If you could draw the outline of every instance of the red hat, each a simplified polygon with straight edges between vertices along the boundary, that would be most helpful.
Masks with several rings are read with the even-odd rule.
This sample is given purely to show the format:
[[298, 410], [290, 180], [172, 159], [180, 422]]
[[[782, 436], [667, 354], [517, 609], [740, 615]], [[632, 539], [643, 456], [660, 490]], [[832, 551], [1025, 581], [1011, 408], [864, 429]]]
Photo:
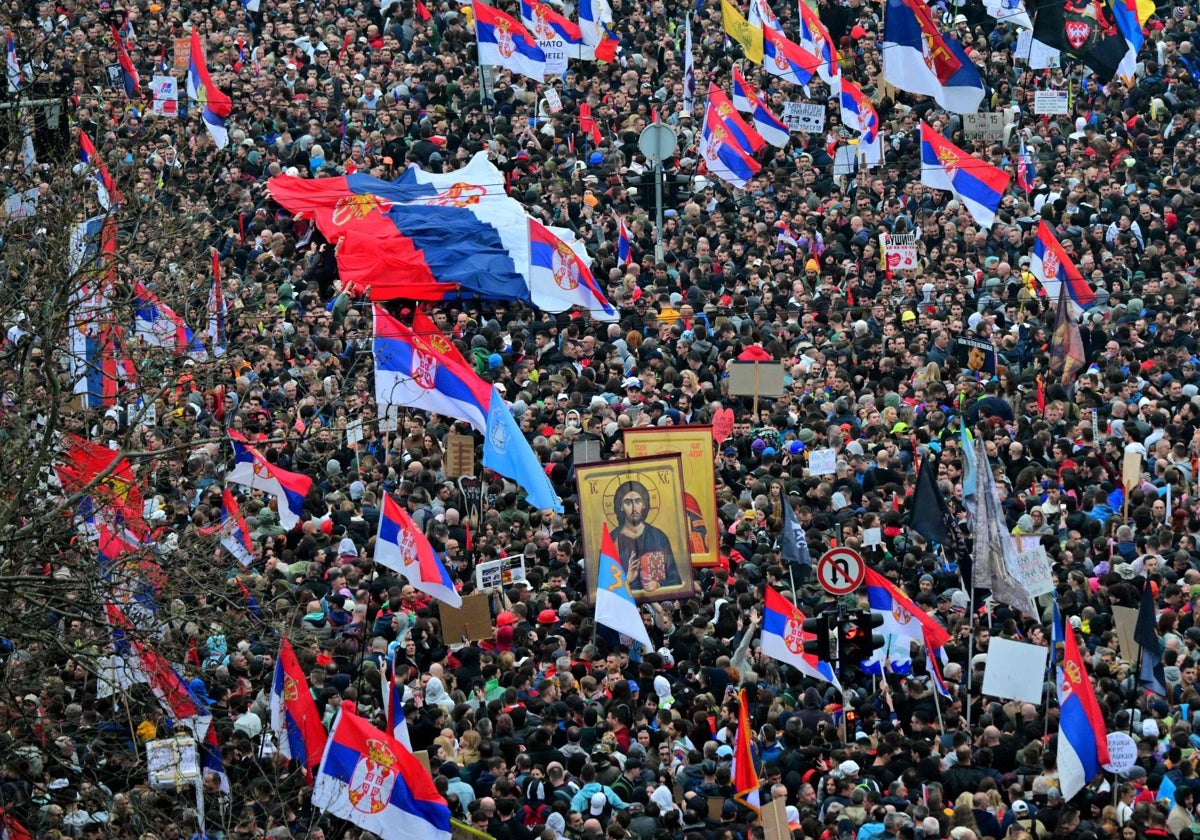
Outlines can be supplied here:
[[544, 609], [538, 614], [537, 623], [541, 625], [554, 625], [558, 623], [558, 615], [554, 609]]
[[850, 35], [853, 39], [860, 39], [868, 37], [868, 34], [864, 27], [857, 23], [851, 30]]
[[497, 627], [503, 627], [518, 624], [519, 620], [512, 612], [506, 611], [499, 614], [496, 619]]

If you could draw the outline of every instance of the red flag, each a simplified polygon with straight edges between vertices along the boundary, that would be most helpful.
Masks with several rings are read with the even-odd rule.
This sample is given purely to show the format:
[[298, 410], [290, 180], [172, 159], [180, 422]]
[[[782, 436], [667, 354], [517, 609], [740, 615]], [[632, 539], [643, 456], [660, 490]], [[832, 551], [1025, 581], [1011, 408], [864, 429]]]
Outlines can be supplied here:
[[433, 17], [422, 0], [415, 0], [415, 12], [418, 18], [423, 22], [427, 22]]
[[474, 548], [472, 535], [469, 520], [464, 522], [465, 534], [465, 549], [472, 552]]
[[338, 66], [341, 66], [346, 53], [354, 37], [353, 32], [351, 32], [346, 34], [343, 45], [339, 53], [337, 62]]
[[326, 742], [326, 734], [306, 677], [290, 642], [285, 636], [281, 642], [270, 698], [272, 728], [278, 737], [279, 752], [289, 758], [297, 759], [310, 770], [320, 765]]
[[738, 720], [733, 759], [732, 777], [735, 800], [756, 813], [761, 813], [759, 798], [759, 778], [755, 767], [750, 743], [751, 733], [745, 690], [743, 689], [738, 696], [739, 703]]
[[4, 840], [33, 840], [33, 836], [29, 830], [18, 820], [4, 809], [0, 809], [0, 826], [2, 826], [2, 831]]
[[600, 130], [595, 119], [593, 118], [590, 104], [585, 102], [580, 105], [579, 121], [581, 130], [588, 134], [595, 146], [599, 146], [603, 138]]
[[198, 668], [202, 668], [202, 662], [199, 653], [197, 641], [195, 636], [189, 636], [188, 643], [188, 647], [186, 655], [186, 663]]

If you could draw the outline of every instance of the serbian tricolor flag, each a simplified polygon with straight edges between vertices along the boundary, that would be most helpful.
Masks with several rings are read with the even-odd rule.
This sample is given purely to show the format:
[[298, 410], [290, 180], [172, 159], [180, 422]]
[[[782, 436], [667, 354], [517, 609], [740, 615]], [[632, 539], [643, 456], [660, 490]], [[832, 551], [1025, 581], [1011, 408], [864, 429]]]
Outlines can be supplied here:
[[737, 111], [744, 113], [750, 113], [753, 109], [750, 97], [747, 92], [750, 90], [750, 86], [737, 65], [733, 65], [732, 74], [732, 80], [731, 101]]
[[215, 85], [210, 77], [199, 27], [194, 27], [192, 31], [188, 70], [186, 82], [188, 97], [200, 107], [202, 120], [218, 149], [222, 149], [228, 144], [228, 132], [226, 128], [226, 121], [232, 112], [232, 102], [229, 96], [222, 91]]
[[530, 245], [529, 291], [534, 307], [553, 312], [566, 311], [579, 306], [597, 321], [611, 322], [618, 320], [618, 313], [600, 288], [590, 267], [590, 258], [583, 243], [568, 229], [548, 226], [531, 217], [528, 222]]
[[930, 10], [922, 0], [885, 0], [882, 56], [884, 81], [906, 91], [932, 97], [945, 109], [962, 114], [976, 113], [985, 93], [984, 85], [974, 64], [956, 40], [943, 34], [933, 18]]
[[221, 516], [222, 522], [222, 531], [221, 544], [237, 559], [245, 566], [251, 565], [254, 561], [253, 546], [250, 536], [250, 531], [244, 518], [241, 513], [235, 497], [229, 488], [225, 488], [223, 495]]
[[806, 676], [824, 681], [841, 688], [836, 675], [829, 663], [819, 660], [816, 655], [805, 653], [804, 642], [815, 639], [815, 634], [808, 634], [802, 629], [806, 616], [793, 604], [771, 587], [766, 588], [761, 637], [762, 654], [794, 667]]
[[107, 621], [114, 634], [121, 633], [121, 644], [129, 643], [127, 665], [137, 681], [147, 683], [168, 715], [176, 721], [185, 722], [211, 717], [210, 713], [172, 666], [153, 646], [144, 644], [136, 636], [136, 628], [119, 606], [109, 603], [106, 607]]
[[139, 282], [134, 286], [135, 320], [135, 336], [147, 345], [171, 350], [177, 355], [190, 355], [201, 360], [207, 359], [207, 351], [195, 337], [192, 331], [175, 311], [166, 305], [152, 292]]
[[208, 303], [208, 325], [207, 332], [214, 355], [220, 357], [225, 353], [227, 341], [227, 309], [223, 291], [220, 257], [219, 252], [214, 248], [212, 252], [212, 285], [210, 291]]
[[817, 56], [820, 61], [818, 71], [823, 81], [832, 86], [840, 74], [837, 51], [827, 28], [820, 19], [816, 11], [806, 3], [799, 3], [800, 16], [800, 40], [799, 45], [807, 51]]
[[842, 121], [844, 125], [859, 131], [858, 158], [870, 167], [883, 163], [883, 153], [879, 130], [879, 119], [876, 111], [870, 100], [858, 85], [848, 79], [841, 79], [840, 84], [841, 89], [840, 100]]
[[817, 57], [785, 37], [782, 31], [763, 24], [763, 67], [768, 73], [799, 86], [806, 86], [813, 76], [819, 71], [821, 63]]
[[745, 689], [738, 693], [738, 719], [731, 773], [733, 783], [734, 799], [757, 814], [761, 813], [759, 792], [760, 784], [758, 774], [755, 767], [751, 743], [752, 734], [749, 718]]
[[1060, 714], [1057, 759], [1059, 782], [1064, 800], [1069, 800], [1099, 774], [1110, 759], [1107, 743], [1107, 732], [1096, 694], [1076, 641], [1074, 631], [1070, 623], [1063, 623], [1063, 659], [1057, 677]]
[[271, 463], [238, 432], [230, 429], [229, 433], [234, 453], [235, 467], [227, 474], [226, 481], [264, 492], [276, 498], [280, 525], [289, 531], [299, 524], [305, 499], [312, 485], [312, 478], [282, 469]]
[[281, 641], [270, 697], [271, 727], [276, 736], [279, 753], [289, 759], [295, 759], [311, 770], [319, 766], [326, 744], [326, 734], [307, 679], [289, 640], [285, 637]]
[[499, 66], [539, 82], [543, 81], [546, 71], [546, 57], [533, 35], [516, 19], [487, 4], [478, 1], [472, 5], [475, 17], [479, 64]]
[[112, 33], [124, 90], [128, 99], [132, 99], [138, 94], [140, 87], [140, 80], [137, 70], [130, 57], [120, 34], [115, 26], [111, 26]]
[[754, 129], [767, 143], [778, 148], [784, 148], [790, 140], [790, 130], [767, 106], [759, 96], [752, 86], [747, 83], [743, 88], [741, 94], [748, 104]]
[[343, 709], [338, 714], [328, 738], [311, 796], [312, 807], [346, 820], [384, 840], [451, 840], [451, 813], [443, 797], [439, 794], [429, 773], [413, 754], [393, 737], [376, 729], [364, 718]]
[[734, 144], [747, 155], [754, 155], [766, 145], [765, 139], [740, 116], [727, 96], [715, 83], [711, 83], [709, 93], [709, 107], [725, 128]]
[[627, 265], [631, 262], [631, 241], [628, 228], [623, 217], [619, 220], [618, 239], [618, 245], [617, 249], [619, 266], [623, 267]]
[[560, 40], [565, 43], [567, 57], [584, 60], [595, 60], [597, 49], [585, 43], [581, 27], [540, 0], [520, 0], [521, 21], [538, 40]]
[[56, 471], [65, 491], [71, 495], [80, 492], [90, 485], [90, 495], [98, 500], [100, 505], [120, 517], [126, 526], [136, 531], [143, 530], [143, 499], [130, 463], [121, 453], [74, 435], [66, 435], [63, 440], [62, 466], [57, 466]]
[[1066, 283], [1068, 309], [1073, 318], [1078, 319], [1084, 311], [1096, 303], [1095, 293], [1084, 277], [1068, 256], [1049, 225], [1043, 219], [1039, 224], [1030, 262], [1030, 271], [1040, 284], [1049, 300], [1058, 301], [1061, 284]]
[[6, 63], [9, 92], [17, 92], [24, 86], [25, 82], [24, 70], [17, 54], [14, 35], [10, 29], [7, 36], [6, 51]]
[[1011, 175], [957, 147], [922, 120], [921, 127], [921, 181], [923, 185], [951, 193], [964, 204], [977, 223], [989, 228], [993, 225], [1000, 202], [1012, 179]]
[[92, 140], [86, 132], [80, 130], [80, 160], [84, 168], [92, 170], [97, 186], [97, 197], [100, 204], [105, 210], [109, 210], [113, 205], [122, 203], [124, 200], [110, 172], [97, 152]]
[[439, 413], [468, 422], [481, 433], [488, 429], [487, 418], [493, 391], [492, 386], [480, 378], [471, 367], [463, 362], [443, 335], [422, 335], [402, 324], [381, 307], [375, 306], [374, 311], [375, 340], [373, 345], [375, 361], [375, 393], [377, 404], [395, 405]]
[[701, 152], [704, 158], [706, 171], [736, 187], [743, 188], [761, 170], [761, 165], [738, 144], [718, 115], [714, 102], [710, 99], [706, 109], [701, 145]]
[[461, 607], [462, 600], [444, 564], [425, 536], [415, 524], [407, 512], [388, 494], [384, 494], [374, 554], [375, 562], [403, 575], [414, 588], [456, 609]]

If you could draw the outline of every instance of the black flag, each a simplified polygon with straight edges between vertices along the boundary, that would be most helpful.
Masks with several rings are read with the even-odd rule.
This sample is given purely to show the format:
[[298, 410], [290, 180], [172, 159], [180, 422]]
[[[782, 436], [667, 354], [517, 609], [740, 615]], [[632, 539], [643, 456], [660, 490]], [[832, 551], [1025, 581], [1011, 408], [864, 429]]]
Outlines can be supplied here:
[[945, 499], [936, 483], [937, 467], [936, 457], [929, 455], [921, 461], [912, 502], [913, 506], [909, 525], [931, 543], [945, 546], [949, 540], [947, 521], [951, 516]]

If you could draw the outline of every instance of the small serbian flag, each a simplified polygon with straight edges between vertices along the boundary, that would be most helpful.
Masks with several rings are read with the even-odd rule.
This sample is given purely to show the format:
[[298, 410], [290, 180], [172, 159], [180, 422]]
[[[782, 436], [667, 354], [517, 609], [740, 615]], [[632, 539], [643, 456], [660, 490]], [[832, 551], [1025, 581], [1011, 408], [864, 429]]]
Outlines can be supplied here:
[[238, 504], [230, 489], [224, 488], [221, 517], [222, 521], [222, 529], [221, 544], [237, 559], [245, 566], [253, 565], [254, 560], [253, 547], [248, 526], [240, 511]]
[[384, 494], [374, 555], [375, 562], [405, 576], [414, 588], [456, 609], [461, 607], [462, 600], [444, 564], [425, 536], [407, 513], [390, 495]]
[[437, 790], [429, 773], [413, 754], [394, 738], [376, 729], [366, 719], [342, 710], [339, 714], [330, 733], [311, 795], [312, 805], [379, 836], [383, 840], [407, 840], [418, 837], [428, 840], [451, 840], [451, 820], [449, 807]]
[[804, 642], [815, 638], [815, 634], [806, 634], [802, 627], [806, 617], [798, 608], [769, 586], [766, 591], [762, 629], [761, 647], [764, 654], [780, 662], [791, 665], [808, 677], [828, 682], [840, 689], [840, 684], [830, 664], [819, 660], [816, 655], [804, 653]]
[[111, 26], [118, 62], [122, 78], [122, 82], [127, 98], [132, 99], [138, 94], [140, 87], [140, 80], [137, 70], [130, 57], [120, 34], [115, 26]]
[[97, 183], [97, 197], [100, 204], [105, 210], [111, 209], [112, 205], [121, 203], [123, 198], [110, 172], [104, 164], [87, 132], [80, 131], [80, 159], [85, 169], [90, 168], [94, 170], [93, 176]]
[[238, 432], [230, 429], [229, 433], [234, 452], [235, 467], [227, 474], [227, 482], [241, 485], [275, 496], [278, 504], [279, 525], [290, 531], [300, 522], [304, 501], [312, 485], [312, 479], [307, 476], [281, 469], [270, 463]]
[[618, 249], [618, 258], [619, 266], [624, 266], [629, 264], [631, 260], [631, 242], [629, 232], [623, 217], [619, 222]]

